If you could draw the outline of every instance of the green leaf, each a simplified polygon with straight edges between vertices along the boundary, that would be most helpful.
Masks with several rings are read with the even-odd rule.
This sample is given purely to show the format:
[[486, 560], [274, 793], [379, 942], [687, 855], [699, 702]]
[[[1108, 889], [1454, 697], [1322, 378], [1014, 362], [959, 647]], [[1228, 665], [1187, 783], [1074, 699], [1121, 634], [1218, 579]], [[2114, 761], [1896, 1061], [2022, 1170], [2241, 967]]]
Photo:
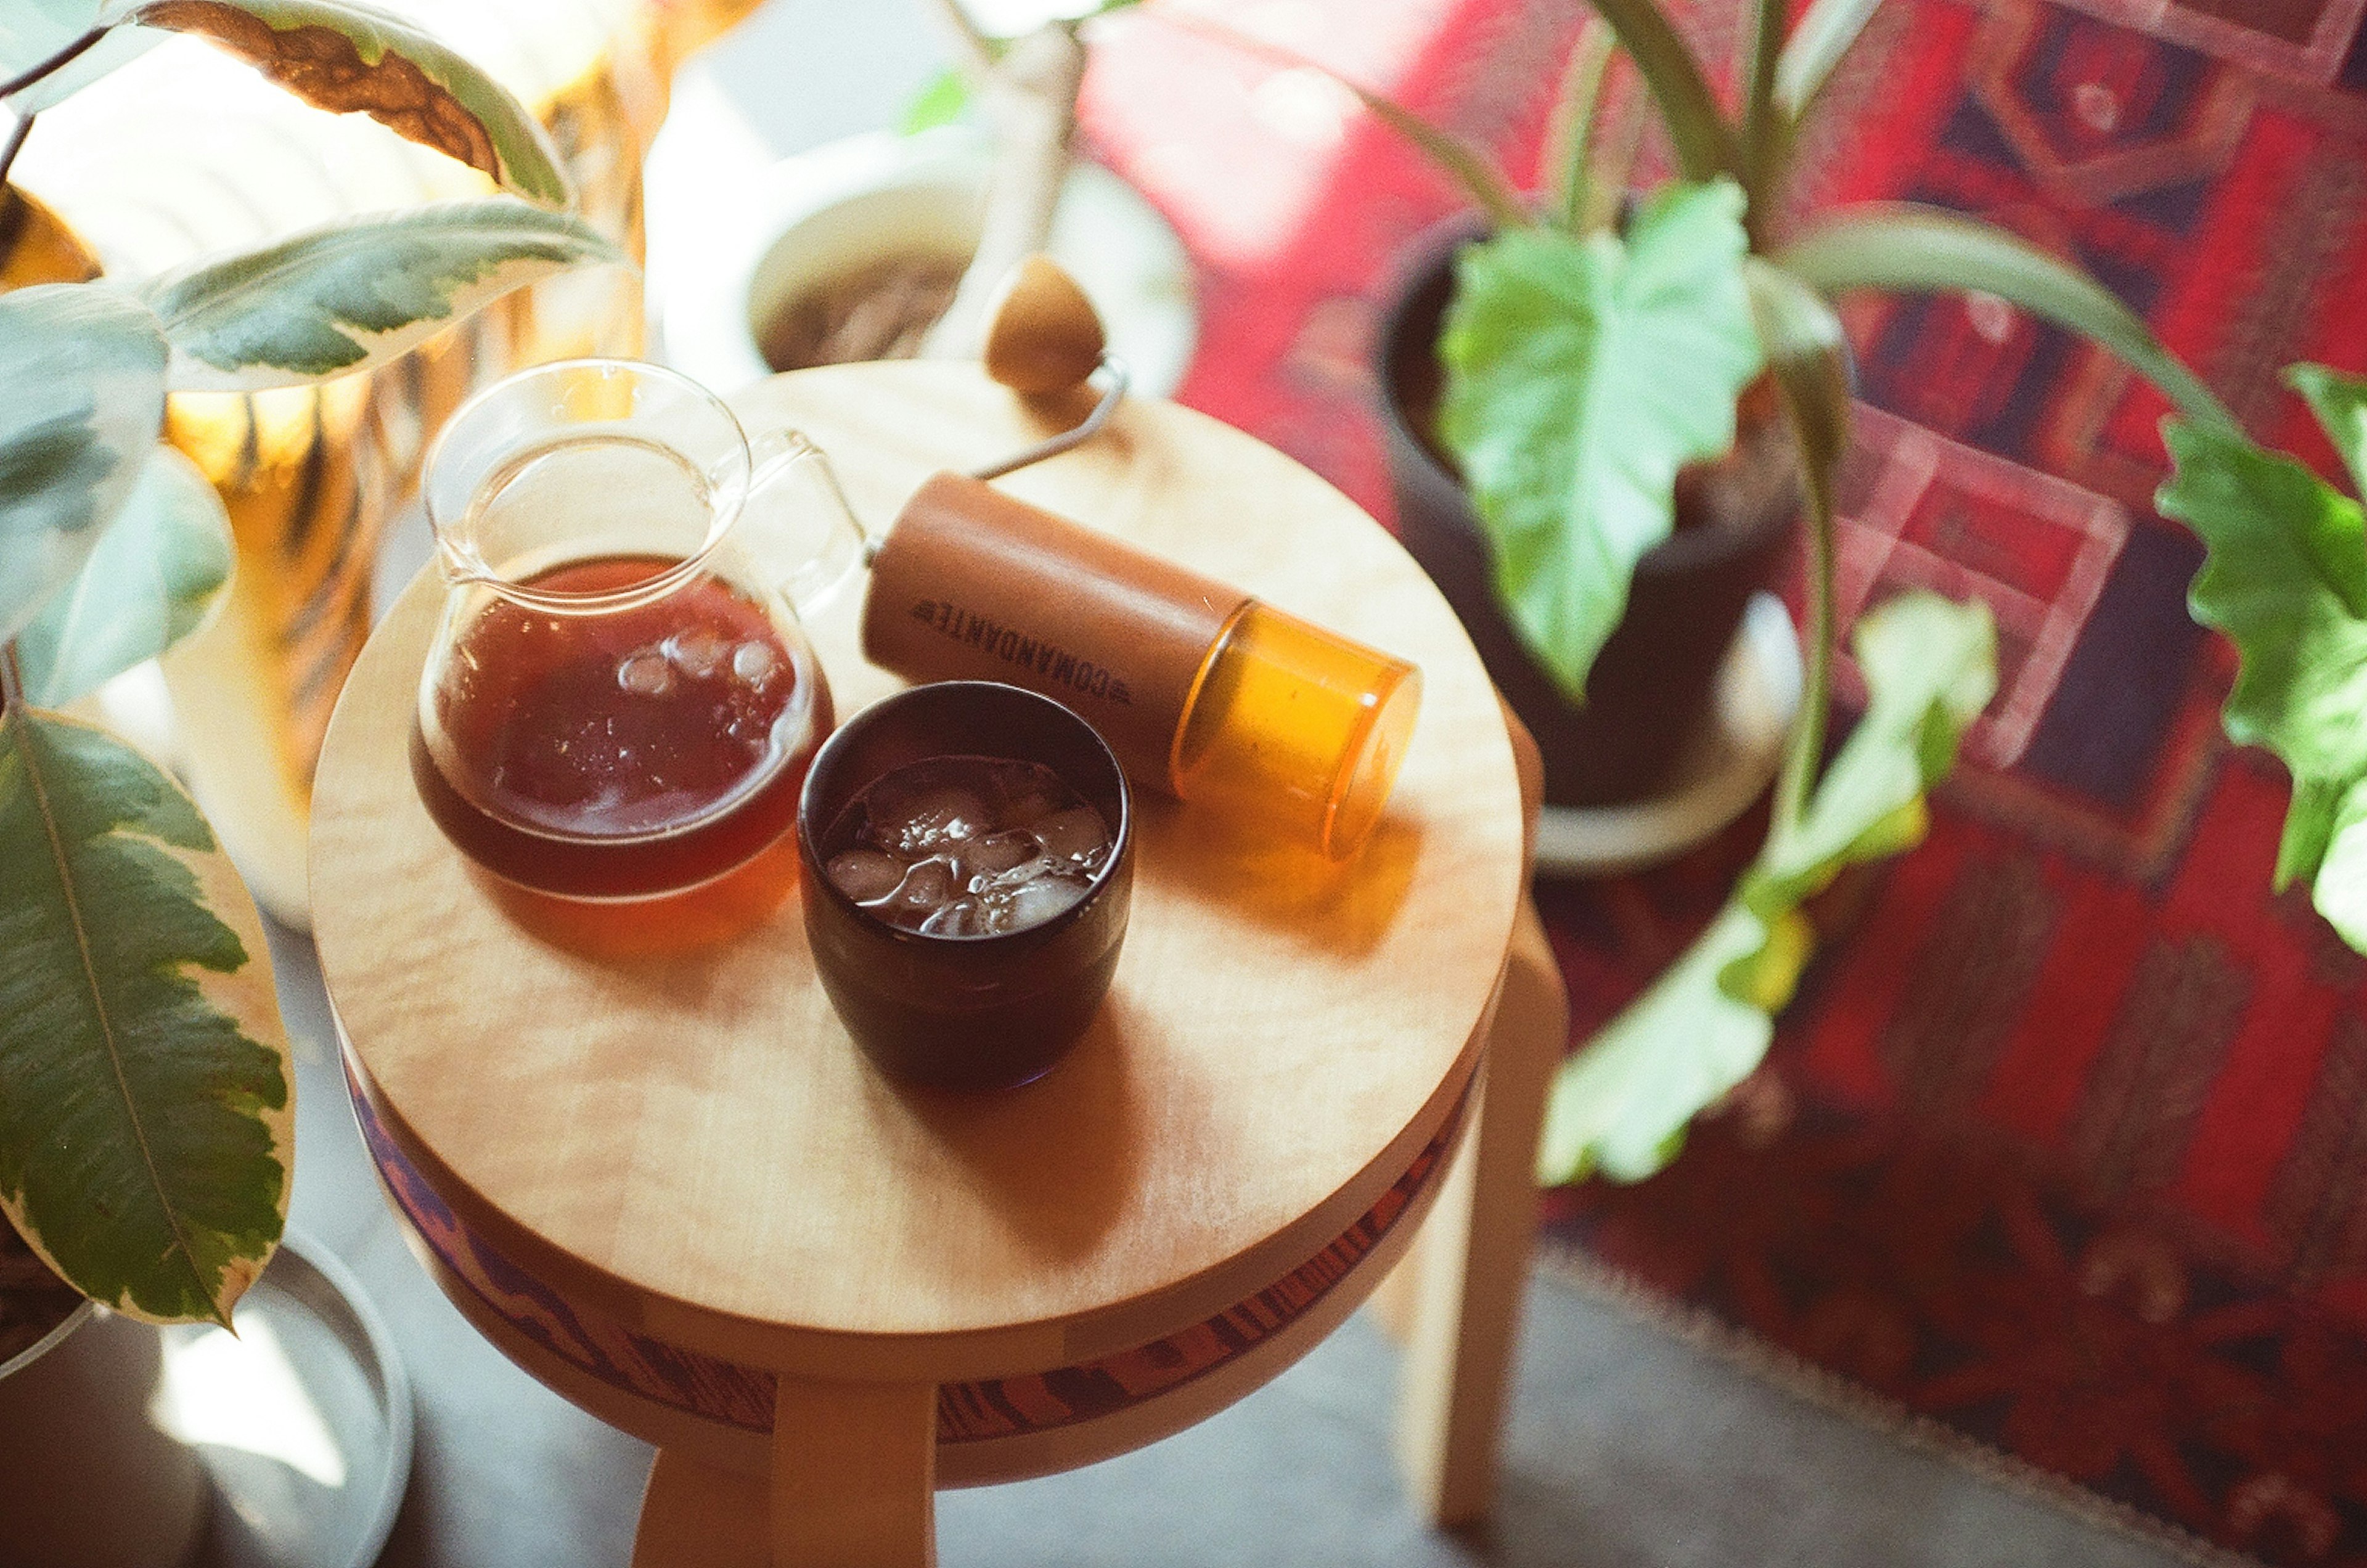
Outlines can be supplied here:
[[1690, 1120], [1756, 1068], [1772, 1038], [1769, 1010], [1730, 996], [1717, 982], [1727, 966], [1768, 948], [1769, 927], [1744, 907], [1729, 904], [1693, 945], [1641, 997], [1558, 1069], [1547, 1099], [1537, 1167], [1540, 1185], [1561, 1185], [1598, 1170], [1616, 1180], [1637, 1181], [1659, 1169], [1674, 1155]]
[[2347, 787], [2367, 773], [2367, 526], [2359, 506], [2298, 463], [2242, 440], [2171, 420], [2163, 428], [2176, 468], [2156, 498], [2162, 513], [2192, 527], [2210, 550], [2189, 592], [2195, 618], [2227, 634], [2239, 656], [2238, 674], [2225, 711], [2226, 730], [2238, 743], [2264, 745], [2284, 758], [2299, 779]]
[[200, 36], [250, 64], [306, 103], [329, 112], [364, 112], [411, 141], [429, 146], [482, 172], [506, 189], [553, 207], [570, 206], [572, 196], [549, 139], [533, 115], [491, 76], [408, 19], [347, 0], [106, 0], [99, 16], [103, 26], [124, 22]]
[[2294, 779], [2287, 815], [2282, 830], [2277, 862], [2272, 875], [2272, 890], [2282, 893], [2295, 881], [2311, 876], [2325, 860], [2348, 789], [2337, 783]]
[[1692, 1119], [1756, 1068], [1772, 1038], [1773, 1015], [1789, 1002], [1813, 945], [1813, 931], [1797, 906], [1848, 864], [1897, 852], [1920, 840], [1925, 827], [1924, 794], [1952, 765], [1960, 734], [1995, 690], [1994, 628], [1986, 607], [1910, 592], [1861, 618], [1854, 644], [1869, 689], [1869, 708], [1811, 796], [1800, 823], [1772, 834], [1733, 898], [1685, 954], [1640, 998], [1562, 1066], [1549, 1095], [1537, 1175], [1544, 1185], [1570, 1181], [1596, 1169], [1618, 1180], [1640, 1179], [1672, 1158]]
[[934, 76], [908, 104], [900, 121], [900, 133], [909, 136], [957, 121], [967, 112], [972, 96], [967, 75], [958, 68], [949, 66]]
[[98, 9], [96, 0], [14, 0], [0, 8], [0, 80], [12, 79], [39, 64], [93, 29]]
[[229, 519], [217, 492], [193, 463], [174, 448], [154, 446], [138, 483], [75, 579], [18, 635], [17, 650], [27, 699], [40, 706], [60, 706], [96, 689], [106, 681], [162, 652], [203, 623], [230, 576], [232, 561]]
[[2089, 338], [2121, 357], [2153, 382], [2190, 421], [2235, 433], [2241, 427], [2208, 387], [2160, 344], [2142, 320], [2102, 287], [2076, 268], [2000, 229], [1960, 215], [1906, 204], [1864, 204], [1821, 222], [1775, 258], [1778, 265], [1829, 296], [1855, 288], [1986, 292]]
[[103, 286], [44, 285], [0, 294], [0, 642], [19, 632], [51, 593], [73, 577], [97, 542], [101, 529], [129, 496], [162, 426], [165, 344], [156, 322], [141, 305]]
[[1572, 698], [1580, 698], [1593, 658], [1624, 613], [1635, 563], [1671, 529], [1673, 478], [1682, 463], [1723, 453], [1735, 439], [1735, 397], [1760, 367], [1760, 350], [1742, 274], [1741, 193], [1729, 181], [1703, 186], [1672, 185], [1655, 194], [1637, 215], [1626, 238], [1532, 229], [1507, 232], [1464, 249], [1439, 350], [1448, 370], [1438, 430], [1459, 461], [1491, 544], [1498, 596], [1530, 649]]
[[1739, 896], [1763, 918], [1772, 919], [1824, 887], [1845, 865], [1897, 852], [1922, 837], [1922, 795], [1952, 769], [1964, 731], [1994, 695], [1996, 634], [1988, 608], [1978, 602], [1960, 604], [1920, 591], [1900, 595], [1860, 617], [1852, 642], [1868, 689], [1868, 707], [1827, 770], [1796, 822], [1776, 824], [1757, 864], [1744, 880]]
[[1705, 182], [1722, 174], [1742, 180], [1748, 173], [1735, 138], [1698, 64], [1655, 0], [1593, 0], [1593, 7], [1611, 26], [1653, 94], [1686, 179]]
[[[2344, 795], [2333, 821], [2313, 889], [2313, 904], [2352, 949], [2367, 953], [2367, 784], [2354, 784]], [[2288, 817], [2288, 834], [2294, 818]]]
[[161, 42], [165, 35], [148, 29], [120, 26], [91, 39], [98, 7], [95, 0], [16, 0], [0, 22], [0, 80], [14, 81], [37, 71], [38, 77], [7, 96], [7, 107], [17, 115], [28, 117], [43, 112]]
[[1881, 0], [1812, 0], [1784, 47], [1775, 66], [1773, 92], [1776, 106], [1788, 119], [1795, 122], [1806, 113], [1870, 19]]
[[2320, 365], [2302, 363], [2287, 367], [2284, 378], [2308, 403], [2329, 441], [2344, 462], [2355, 487], [2367, 491], [2367, 378], [2347, 376]]
[[71, 62], [10, 98], [10, 107], [27, 115], [45, 111], [165, 41], [166, 35], [153, 30], [135, 28], [118, 28]]
[[[2360, 506], [2301, 465], [2239, 438], [2171, 420], [2163, 427], [2176, 471], [2156, 498], [2157, 509], [2194, 528], [2210, 550], [2189, 592], [2194, 617], [2227, 634], [2238, 654], [2238, 675], [2222, 716], [2231, 739], [2269, 748], [2287, 764], [2294, 782], [2273, 878], [2278, 890], [2309, 877], [2314, 905], [2352, 948], [2367, 953], [2367, 520]], [[2316, 366], [2291, 367], [2286, 378], [2305, 396], [2355, 479], [2367, 466], [2367, 382]]]
[[1243, 31], [1217, 18], [1184, 7], [1164, 7], [1156, 13], [1165, 22], [1295, 69], [1312, 70], [1332, 79], [1355, 96], [1365, 108], [1431, 159], [1501, 229], [1527, 227], [1533, 220], [1526, 201], [1483, 153], [1449, 132], [1433, 126], [1387, 97], [1369, 90], [1299, 51]]
[[194, 265], [158, 277], [141, 291], [173, 345], [171, 380], [176, 389], [256, 389], [363, 369], [384, 363], [506, 291], [583, 262], [623, 260], [614, 246], [578, 220], [500, 197], [426, 205], [402, 212], [342, 220], [266, 248]]
[[292, 1114], [287, 1043], [276, 1012], [266, 952], [254, 908], [194, 806], [159, 768], [101, 729], [13, 705], [0, 728], [0, 949], [9, 959], [0, 969], [0, 1209], [57, 1273], [92, 1298], [146, 1321], [228, 1320], [232, 1305], [266, 1263], [283, 1225], [291, 1167]]
[[[2157, 510], [2194, 529], [2209, 551], [2189, 591], [2191, 615], [2227, 636], [2238, 654], [2238, 674], [2222, 714], [2225, 731], [2239, 743], [2264, 746], [2284, 761], [2295, 782], [2276, 870], [2278, 886], [2312, 876], [2316, 905], [2353, 945], [2367, 951], [2358, 879], [2367, 873], [2367, 841], [2360, 831], [2359, 786], [2367, 774], [2367, 519], [2360, 506], [2291, 458], [2263, 451], [2243, 438], [2171, 419], [2162, 426], [2175, 471], [2155, 498]], [[2320, 384], [2331, 428], [2358, 385]]]
[[1371, 113], [1421, 151], [1460, 186], [1467, 196], [1501, 228], [1512, 231], [1533, 224], [1526, 201], [1485, 155], [1456, 136], [1433, 126], [1390, 100], [1317, 64], [1315, 68], [1344, 85]]

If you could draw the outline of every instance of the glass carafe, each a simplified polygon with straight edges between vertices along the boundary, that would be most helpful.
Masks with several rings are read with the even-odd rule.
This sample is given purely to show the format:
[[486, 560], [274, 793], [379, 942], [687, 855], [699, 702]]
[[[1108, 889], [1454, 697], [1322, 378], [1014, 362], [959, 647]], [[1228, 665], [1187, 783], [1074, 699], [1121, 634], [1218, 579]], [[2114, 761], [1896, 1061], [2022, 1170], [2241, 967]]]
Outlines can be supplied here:
[[834, 720], [828, 687], [799, 622], [860, 565], [864, 540], [819, 449], [792, 431], [747, 434], [722, 402], [679, 374], [636, 362], [579, 359], [530, 369], [492, 387], [456, 412], [430, 457], [424, 492], [448, 592], [440, 627], [422, 677], [412, 765], [424, 803], [449, 839], [490, 873], [538, 893], [583, 901], [655, 899], [699, 887], [753, 861], [790, 829], [806, 766]]

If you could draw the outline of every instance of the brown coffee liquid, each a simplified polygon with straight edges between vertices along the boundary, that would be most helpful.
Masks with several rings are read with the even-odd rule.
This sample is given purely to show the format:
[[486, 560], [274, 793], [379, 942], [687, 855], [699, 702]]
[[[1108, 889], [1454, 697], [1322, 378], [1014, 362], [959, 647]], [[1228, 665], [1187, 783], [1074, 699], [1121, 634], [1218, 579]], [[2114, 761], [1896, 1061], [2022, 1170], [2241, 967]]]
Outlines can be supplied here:
[[[576, 898], [646, 898], [697, 886], [751, 860], [791, 828], [806, 768], [834, 721], [828, 693], [800, 640], [784, 637], [761, 605], [710, 576], [640, 607], [584, 615], [557, 615], [496, 600], [459, 634], [434, 698], [447, 746], [439, 757], [415, 728], [411, 750], [413, 776], [428, 812], [455, 844], [489, 871], [528, 888]], [[626, 589], [678, 564], [664, 556], [613, 556], [570, 562], [527, 579], [527, 586], [561, 593], [597, 594]]]

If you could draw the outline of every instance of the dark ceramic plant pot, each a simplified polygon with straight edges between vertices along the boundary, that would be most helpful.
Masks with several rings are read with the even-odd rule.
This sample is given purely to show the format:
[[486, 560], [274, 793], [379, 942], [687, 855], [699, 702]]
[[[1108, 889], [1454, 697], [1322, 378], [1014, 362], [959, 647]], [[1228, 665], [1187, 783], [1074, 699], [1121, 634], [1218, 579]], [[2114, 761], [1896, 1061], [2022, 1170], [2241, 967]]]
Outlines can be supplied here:
[[1436, 583], [1467, 629], [1498, 688], [1536, 739], [1545, 761], [1547, 802], [1569, 807], [1605, 806], [1649, 798], [1668, 784], [1686, 742], [1711, 716], [1717, 670], [1752, 593], [1772, 580], [1792, 541], [1798, 497], [1787, 435], [1768, 394], [1746, 392], [1737, 450], [1719, 463], [1691, 466], [1678, 477], [1676, 530], [1637, 563], [1625, 617], [1597, 657], [1584, 705], [1574, 705], [1521, 643], [1496, 600], [1487, 544], [1461, 478], [1430, 435], [1444, 375], [1434, 346], [1451, 292], [1454, 254], [1485, 231], [1468, 215], [1437, 226], [1417, 242], [1389, 297], [1377, 347], [1386, 437], [1402, 543]]

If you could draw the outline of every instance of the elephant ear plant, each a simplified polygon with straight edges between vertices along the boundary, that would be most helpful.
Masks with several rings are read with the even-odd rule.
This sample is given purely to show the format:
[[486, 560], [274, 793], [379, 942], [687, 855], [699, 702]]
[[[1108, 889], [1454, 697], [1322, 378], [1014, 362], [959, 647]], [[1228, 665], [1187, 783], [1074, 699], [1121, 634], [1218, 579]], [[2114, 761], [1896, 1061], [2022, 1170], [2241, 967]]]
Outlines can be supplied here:
[[[2277, 890], [2306, 880], [2316, 908], [2352, 948], [2367, 953], [2367, 517], [2360, 504], [2290, 457], [2262, 450], [2237, 433], [2199, 422], [2170, 419], [2163, 431], [2176, 470], [2156, 498], [2158, 510], [2193, 528], [2209, 550], [2189, 592], [2194, 618], [2226, 634], [2238, 651], [2240, 670], [2222, 716], [2230, 738], [2272, 750], [2292, 772], [2293, 790], [2273, 875]], [[2367, 490], [2367, 380], [2305, 363], [2288, 367], [2287, 381], [2306, 400], [2356, 486]]]
[[168, 390], [269, 389], [373, 367], [499, 294], [569, 265], [623, 259], [607, 242], [563, 211], [570, 192], [543, 131], [500, 85], [404, 20], [330, 0], [111, 0], [98, 12], [40, 0], [0, 29], [0, 92], [19, 117], [0, 157], [0, 179], [42, 105], [116, 55], [109, 35], [134, 28], [200, 33], [320, 108], [368, 113], [408, 137], [470, 164], [508, 193], [330, 224], [257, 251], [207, 260], [132, 288], [100, 283], [31, 287], [0, 296], [0, 1210], [51, 1269], [85, 1295], [144, 1321], [221, 1321], [267, 1261], [282, 1230], [291, 1171], [292, 1104], [288, 1059], [259, 920], [194, 804], [163, 770], [101, 728], [52, 710], [172, 643], [199, 622], [231, 569], [226, 513], [197, 469], [159, 440]]
[[[1690, 1121], [1758, 1066], [1815, 942], [1801, 905], [1850, 864], [1899, 853], [1925, 834], [1925, 792], [1951, 771], [1962, 734], [1994, 694], [1996, 633], [1986, 607], [1909, 592], [1860, 617], [1853, 648], [1869, 693], [1868, 710], [1829, 761], [1826, 754], [1834, 643], [1834, 474], [1848, 440], [1850, 373], [1832, 297], [1857, 288], [1982, 290], [2097, 341], [2160, 385], [2195, 431], [2237, 438], [2234, 418], [2117, 299], [2084, 275], [2003, 230], [1941, 209], [1874, 203], [1825, 211], [1793, 234], [1782, 221], [1800, 131], [1878, 0], [1811, 0], [1787, 30], [1784, 0], [1746, 0], [1731, 109], [1655, 0], [1598, 0], [1568, 60], [1537, 199], [1521, 194], [1482, 152], [1380, 96], [1346, 83], [1376, 115], [1424, 150], [1486, 213], [1493, 231], [1462, 250], [1438, 346], [1446, 374], [1435, 434], [1459, 463], [1489, 546], [1497, 596], [1529, 651], [1577, 703], [1596, 655], [1624, 613], [1637, 562], [1672, 531], [1676, 472], [1734, 445], [1738, 398], [1763, 372], [1772, 378], [1797, 446], [1808, 524], [1806, 690], [1778, 783], [1768, 839], [1722, 912], [1647, 993], [1563, 1065], [1548, 1104], [1539, 1179], [1565, 1183], [1596, 1170], [1624, 1180], [1649, 1175], [1675, 1154]], [[1623, 51], [1644, 82], [1673, 152], [1678, 177], [1647, 193], [1627, 189], [1634, 138], [1593, 133], [1606, 68]], [[1171, 6], [1161, 13], [1271, 55], [1285, 52]]]

